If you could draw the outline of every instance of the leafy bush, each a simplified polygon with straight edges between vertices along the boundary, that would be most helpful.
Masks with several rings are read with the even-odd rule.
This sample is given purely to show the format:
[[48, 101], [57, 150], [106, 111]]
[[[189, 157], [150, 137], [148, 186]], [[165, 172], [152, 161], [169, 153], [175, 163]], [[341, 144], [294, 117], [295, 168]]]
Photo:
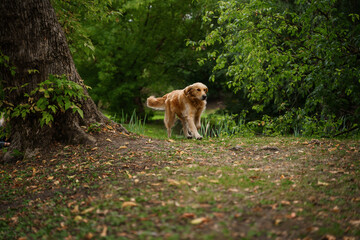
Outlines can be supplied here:
[[[347, 130], [347, 118], [338, 119], [333, 115], [317, 117], [319, 116], [308, 117], [302, 109], [298, 109], [297, 111], [290, 111], [281, 116], [272, 118], [268, 115], [264, 115], [261, 120], [250, 121], [246, 121], [246, 112], [243, 112], [240, 116], [236, 114], [222, 113], [212, 114], [202, 120], [202, 126], [199, 133], [206, 137], [238, 136], [244, 136], [246, 137], [255, 135], [274, 136], [284, 136], [288, 135], [312, 137], [332, 137]], [[355, 129], [358, 125], [354, 124], [350, 128]], [[353, 132], [354, 136], [360, 132]]]
[[[267, 114], [272, 118], [265, 117], [260, 121], [251, 125], [255, 128], [261, 128], [263, 133], [270, 134], [284, 134], [292, 131], [305, 135], [318, 135], [334, 133], [344, 126], [350, 130], [354, 124], [359, 124], [360, 114], [360, 57], [359, 44], [360, 18], [358, 14], [359, 9], [356, 4], [332, 0], [306, 1], [307, 0], [287, 1], [262, 0], [244, 1], [229, 0], [218, 2], [219, 6], [215, 11], [207, 11], [203, 18], [203, 22], [212, 22], [212, 29], [202, 41], [197, 41], [188, 42], [199, 51], [208, 50], [208, 61], [217, 63], [213, 70], [213, 81], [217, 73], [222, 72], [226, 73], [227, 78], [216, 79], [217, 83], [224, 80], [234, 92], [240, 92], [247, 97], [255, 111]], [[200, 59], [200, 64], [204, 64], [204, 59]], [[215, 51], [211, 47], [218, 47]]]
[[[78, 113], [83, 119], [83, 112], [79, 103], [81, 99], [86, 98], [86, 96], [82, 87], [76, 83], [67, 79], [65, 75], [60, 76], [56, 75], [49, 75], [49, 79], [38, 84], [38, 86], [29, 93], [25, 93], [24, 96], [26, 100], [22, 103], [16, 106], [8, 102], [4, 102], [6, 106], [5, 108], [7, 116], [14, 118], [20, 117], [25, 120], [29, 115], [33, 114], [37, 115], [41, 127], [45, 124], [51, 126], [57, 113], [59, 112], [64, 112], [72, 108], [72, 113]], [[11, 88], [10, 92], [17, 89], [17, 87]], [[21, 88], [25, 87], [29, 84], [24, 84]]]

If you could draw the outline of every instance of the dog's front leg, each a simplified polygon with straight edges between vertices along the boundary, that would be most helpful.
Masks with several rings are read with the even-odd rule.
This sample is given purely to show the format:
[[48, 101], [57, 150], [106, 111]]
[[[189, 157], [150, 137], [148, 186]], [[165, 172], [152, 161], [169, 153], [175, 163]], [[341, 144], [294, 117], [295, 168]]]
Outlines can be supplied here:
[[189, 118], [188, 116], [187, 121], [187, 122], [189, 130], [190, 131], [192, 136], [199, 140], [203, 139], [202, 138], [202, 136], [198, 133], [197, 128], [196, 126], [193, 118]]
[[200, 116], [196, 116], [195, 119], [195, 123], [197, 130], [200, 130], [201, 126]]

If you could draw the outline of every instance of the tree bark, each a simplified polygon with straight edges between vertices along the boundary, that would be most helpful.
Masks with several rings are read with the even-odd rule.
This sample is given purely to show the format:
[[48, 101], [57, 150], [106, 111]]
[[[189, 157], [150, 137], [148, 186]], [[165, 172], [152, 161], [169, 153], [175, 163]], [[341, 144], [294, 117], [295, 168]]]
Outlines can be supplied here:
[[[49, 0], [2, 0], [0, 4], [0, 49], [2, 53], [10, 58], [10, 65], [15, 66], [16, 75], [13, 76], [8, 68], [2, 65], [0, 78], [3, 84], [5, 94], [4, 105], [9, 104], [16, 106], [28, 100], [23, 93], [29, 93], [41, 82], [48, 79], [49, 74], [58, 75], [66, 75], [68, 79], [82, 85], [87, 96], [87, 91], [75, 67], [63, 30], [57, 20], [55, 12]], [[10, 119], [11, 132], [10, 134], [11, 146], [4, 158], [8, 160], [12, 158], [11, 152], [15, 149], [24, 153], [26, 157], [31, 157], [38, 149], [45, 148], [54, 140], [70, 143], [87, 143], [97, 141], [85, 132], [83, 127], [95, 122], [104, 123], [108, 120], [97, 108], [92, 99], [89, 97], [81, 101], [81, 107], [84, 113], [83, 119], [78, 114], [68, 110], [60, 114], [56, 114], [52, 126], [45, 125], [40, 128], [39, 121], [39, 115], [33, 114], [28, 114], [25, 119], [19, 117]], [[20, 87], [26, 83], [28, 83], [27, 87]], [[35, 73], [28, 70], [37, 70]]]

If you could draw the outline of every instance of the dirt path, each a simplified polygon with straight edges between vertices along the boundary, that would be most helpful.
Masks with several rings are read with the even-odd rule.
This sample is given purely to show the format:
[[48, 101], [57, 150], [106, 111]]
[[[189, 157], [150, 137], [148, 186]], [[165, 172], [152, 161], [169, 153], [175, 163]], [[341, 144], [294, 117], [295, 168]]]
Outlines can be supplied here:
[[113, 127], [108, 126], [99, 133], [93, 133], [98, 140], [95, 146], [70, 146], [54, 145], [35, 159], [0, 165], [1, 178], [0, 219], [0, 239], [7, 239], [97, 239], [104, 237], [111, 239], [360, 239], [360, 145], [358, 141], [344, 140], [311, 140], [296, 138], [226, 138], [222, 139], [161, 141], [133, 135], [127, 135], [116, 132]]

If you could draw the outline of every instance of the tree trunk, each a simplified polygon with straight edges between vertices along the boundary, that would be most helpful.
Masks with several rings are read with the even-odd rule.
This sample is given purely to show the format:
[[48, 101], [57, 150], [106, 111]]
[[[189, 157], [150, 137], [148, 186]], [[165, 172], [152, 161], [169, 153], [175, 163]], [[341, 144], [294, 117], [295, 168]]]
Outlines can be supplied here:
[[[4, 104], [17, 106], [29, 100], [23, 94], [29, 93], [38, 86], [37, 84], [47, 79], [50, 74], [57, 75], [66, 75], [68, 79], [82, 85], [87, 96], [87, 91], [76, 69], [68, 47], [65, 35], [57, 20], [55, 12], [49, 0], [2, 0], [0, 4], [0, 49], [4, 55], [10, 57], [10, 65], [16, 67], [14, 77], [8, 67], [1, 65], [1, 78], [5, 94]], [[51, 127], [47, 125], [40, 127], [39, 120], [39, 114], [28, 114], [25, 119], [19, 117], [10, 119], [11, 132], [10, 134], [11, 146], [4, 158], [9, 161], [12, 157], [11, 152], [15, 149], [24, 153], [26, 158], [34, 155], [36, 149], [46, 148], [50, 142], [57, 140], [72, 143], [87, 143], [97, 141], [85, 132], [83, 127], [95, 122], [103, 123], [107, 121], [106, 117], [98, 110], [92, 99], [89, 97], [81, 102], [81, 108], [85, 114], [83, 119], [77, 113], [73, 113], [71, 109], [61, 113], [59, 111], [54, 117], [54, 121]], [[29, 84], [25, 87], [20, 87], [26, 83]]]

